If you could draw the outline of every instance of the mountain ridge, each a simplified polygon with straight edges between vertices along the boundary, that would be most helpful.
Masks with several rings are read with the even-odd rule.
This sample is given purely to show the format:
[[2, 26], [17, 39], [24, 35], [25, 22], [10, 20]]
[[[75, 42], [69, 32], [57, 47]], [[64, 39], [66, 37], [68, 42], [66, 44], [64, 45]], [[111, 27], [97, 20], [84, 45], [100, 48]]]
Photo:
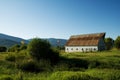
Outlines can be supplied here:
[[0, 33], [0, 39], [5, 39], [12, 40], [13, 41], [18, 42], [25, 41], [23, 42], [28, 43], [28, 41], [24, 39], [17, 37], [11, 36], [6, 34]]
[[[26, 39], [21, 38], [12, 36], [11, 35], [7, 35], [2, 33], [0, 33], [0, 46], [3, 46], [10, 47], [16, 44], [20, 44], [22, 42], [20, 41], [24, 41], [27, 45], [31, 39], [26, 40]], [[49, 38], [42, 38], [40, 39], [44, 39], [48, 41], [49, 41], [49, 43], [53, 46], [64, 46], [66, 44], [67, 40], [65, 39]]]

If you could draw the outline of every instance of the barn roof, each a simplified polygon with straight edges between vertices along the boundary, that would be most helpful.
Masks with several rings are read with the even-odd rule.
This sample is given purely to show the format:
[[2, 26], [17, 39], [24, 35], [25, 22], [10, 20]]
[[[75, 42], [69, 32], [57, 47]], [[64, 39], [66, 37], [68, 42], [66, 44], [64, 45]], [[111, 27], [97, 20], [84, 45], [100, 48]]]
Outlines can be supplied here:
[[69, 40], [67, 41], [66, 46], [94, 46], [98, 45], [98, 43], [100, 38], [104, 38], [105, 37], [105, 33], [94, 33], [92, 34], [87, 34], [79, 35], [75, 35], [71, 36]]

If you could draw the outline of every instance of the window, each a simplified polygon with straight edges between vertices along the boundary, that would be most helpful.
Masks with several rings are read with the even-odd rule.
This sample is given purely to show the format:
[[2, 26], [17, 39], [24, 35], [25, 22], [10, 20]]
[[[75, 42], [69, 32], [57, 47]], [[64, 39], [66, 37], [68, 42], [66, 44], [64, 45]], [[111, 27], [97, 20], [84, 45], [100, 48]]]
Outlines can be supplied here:
[[75, 49], [78, 50], [78, 48]]
[[83, 47], [81, 50], [84, 51]]
[[86, 53], [88, 50], [88, 48], [86, 48]]
[[96, 48], [94, 48], [94, 51], [96, 51]]
[[69, 50], [68, 47], [67, 50]]
[[73, 48], [70, 49], [73, 50]]

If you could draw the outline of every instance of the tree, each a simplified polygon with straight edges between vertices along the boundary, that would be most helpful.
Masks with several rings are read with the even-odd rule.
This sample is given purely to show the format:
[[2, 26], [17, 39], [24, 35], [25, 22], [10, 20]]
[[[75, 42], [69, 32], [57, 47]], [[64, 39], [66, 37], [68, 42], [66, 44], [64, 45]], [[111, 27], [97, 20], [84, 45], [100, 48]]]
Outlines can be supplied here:
[[21, 45], [20, 48], [20, 50], [26, 50], [27, 49], [27, 45], [23, 44], [25, 45]]
[[30, 55], [34, 58], [38, 60], [43, 59], [49, 60], [48, 59], [52, 61], [56, 61], [54, 60], [57, 59], [59, 55], [57, 54], [59, 53], [55, 52], [52, 50], [50, 45], [48, 41], [37, 38], [33, 38], [35, 39], [32, 39], [29, 43], [27, 48]]
[[18, 52], [20, 49], [20, 45], [16, 44], [14, 45], [7, 50], [10, 52]]
[[118, 36], [115, 41], [115, 47], [118, 49], [120, 49], [120, 36]]
[[21, 41], [20, 50], [26, 50], [27, 48], [27, 43], [26, 45], [24, 41]]
[[0, 52], [6, 52], [7, 48], [3, 46], [0, 46]]
[[108, 50], [112, 49], [114, 41], [113, 39], [109, 37], [110, 38], [105, 38], [105, 42], [106, 50]]

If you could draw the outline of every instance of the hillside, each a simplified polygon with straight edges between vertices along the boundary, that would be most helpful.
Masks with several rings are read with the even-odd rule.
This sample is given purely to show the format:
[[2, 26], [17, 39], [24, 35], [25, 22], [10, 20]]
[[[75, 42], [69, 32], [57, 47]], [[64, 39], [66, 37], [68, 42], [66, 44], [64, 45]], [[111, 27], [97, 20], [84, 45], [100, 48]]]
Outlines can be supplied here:
[[16, 44], [20, 44], [21, 41], [24, 41], [26, 43], [30, 42], [24, 39], [12, 36], [0, 33], [0, 46], [10, 47]]
[[67, 40], [65, 39], [59, 39], [51, 38], [46, 39], [49, 41], [52, 46], [64, 46], [66, 44]]
[[11, 46], [16, 44], [20, 44], [20, 42], [13, 41], [8, 39], [0, 39], [0, 46], [11, 47]]
[[0, 33], [0, 39], [5, 39], [17, 42], [25, 41], [23, 42], [28, 43], [28, 41], [24, 39], [17, 37], [12, 36]]
[[[52, 46], [65, 46], [65, 45], [67, 41], [66, 39], [62, 39], [50, 38], [42, 38], [40, 39], [47, 40], [51, 45]], [[33, 39], [29, 39], [28, 41], [32, 40]]]
[[[26, 40], [21, 38], [8, 35], [0, 33], [0, 46], [4, 46], [9, 47], [16, 44], [20, 44], [21, 41], [24, 41], [26, 44], [30, 42], [29, 41], [32, 39]], [[52, 46], [64, 46], [66, 44], [67, 40], [66, 39], [62, 39], [50, 38], [44, 38], [49, 41]]]

